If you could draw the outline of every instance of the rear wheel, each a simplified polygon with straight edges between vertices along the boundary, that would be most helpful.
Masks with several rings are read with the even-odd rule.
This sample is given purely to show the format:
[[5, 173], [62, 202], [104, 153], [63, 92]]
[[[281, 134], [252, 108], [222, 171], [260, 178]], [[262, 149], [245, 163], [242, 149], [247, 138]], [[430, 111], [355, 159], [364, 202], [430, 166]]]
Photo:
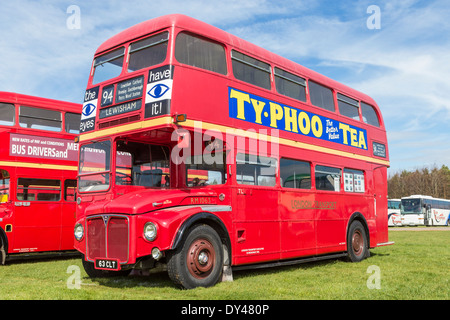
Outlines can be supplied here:
[[367, 256], [369, 251], [368, 246], [368, 241], [365, 229], [360, 221], [353, 221], [350, 226], [347, 237], [347, 247], [348, 259], [353, 262], [358, 262], [363, 260]]
[[168, 260], [167, 265], [170, 278], [177, 284], [187, 289], [198, 287], [207, 287], [212, 286], [218, 282], [221, 277], [224, 257], [220, 238], [213, 228], [207, 225], [198, 225], [191, 230], [184, 240], [176, 250], [168, 255]]

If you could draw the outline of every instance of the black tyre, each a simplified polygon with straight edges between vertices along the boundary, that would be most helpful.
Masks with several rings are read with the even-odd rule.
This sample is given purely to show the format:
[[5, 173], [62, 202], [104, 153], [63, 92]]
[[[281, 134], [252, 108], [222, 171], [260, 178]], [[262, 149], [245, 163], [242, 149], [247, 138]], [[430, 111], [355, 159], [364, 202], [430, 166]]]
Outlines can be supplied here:
[[172, 281], [186, 289], [190, 289], [198, 287], [207, 287], [215, 285], [221, 277], [224, 257], [220, 238], [213, 228], [207, 225], [197, 225], [187, 235], [177, 249], [169, 254], [167, 263], [168, 273]]
[[6, 244], [5, 246], [6, 241], [4, 241], [2, 236], [0, 234], [0, 265], [5, 265], [6, 261], [6, 255], [7, 257], [6, 250]]
[[368, 256], [369, 252], [368, 245], [368, 240], [366, 232], [364, 227], [361, 222], [357, 221], [353, 221], [350, 226], [347, 237], [347, 249], [348, 259], [353, 262], [357, 262], [361, 261]]
[[83, 256], [82, 261], [82, 263], [85, 271], [88, 275], [89, 277], [94, 278], [101, 278], [114, 277], [127, 276], [131, 273], [131, 269], [128, 270], [112, 271], [97, 269], [95, 269], [94, 264], [93, 262], [86, 261]]

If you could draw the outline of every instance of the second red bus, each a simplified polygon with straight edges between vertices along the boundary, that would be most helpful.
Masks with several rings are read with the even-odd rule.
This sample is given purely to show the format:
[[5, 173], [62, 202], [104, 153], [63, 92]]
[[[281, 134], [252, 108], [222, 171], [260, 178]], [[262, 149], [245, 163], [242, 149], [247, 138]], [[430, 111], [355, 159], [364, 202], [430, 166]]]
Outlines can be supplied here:
[[73, 228], [75, 221], [76, 182], [78, 157], [78, 145], [74, 140], [79, 133], [81, 105], [73, 103], [7, 92], [0, 92], [0, 165], [0, 264], [4, 264], [6, 259], [31, 254], [74, 250], [73, 241]]

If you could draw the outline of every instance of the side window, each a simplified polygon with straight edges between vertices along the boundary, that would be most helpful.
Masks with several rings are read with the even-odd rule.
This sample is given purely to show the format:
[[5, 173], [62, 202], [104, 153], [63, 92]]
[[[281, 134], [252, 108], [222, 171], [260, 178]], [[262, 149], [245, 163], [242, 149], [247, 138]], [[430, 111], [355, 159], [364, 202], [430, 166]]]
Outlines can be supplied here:
[[270, 65], [266, 63], [241, 53], [234, 50], [233, 49], [231, 53], [233, 73], [235, 78], [260, 87], [267, 89], [271, 89], [270, 77], [271, 71]]
[[161, 63], [165, 60], [168, 46], [169, 33], [166, 31], [132, 43], [130, 44], [129, 55], [128, 72], [135, 71]]
[[349, 192], [364, 193], [365, 191], [365, 186], [364, 173], [363, 171], [348, 169], [344, 168], [344, 191]]
[[58, 132], [62, 130], [62, 116], [61, 112], [53, 110], [42, 109], [33, 107], [20, 106], [19, 111], [19, 125], [24, 128], [30, 128], [44, 130], [53, 131]]
[[309, 83], [309, 88], [311, 103], [316, 106], [330, 111], [335, 111], [335, 107], [334, 103], [333, 94], [332, 90], [319, 84], [309, 80], [308, 85]]
[[361, 108], [363, 119], [363, 120], [365, 123], [379, 127], [380, 125], [380, 123], [376, 112], [373, 107], [363, 102], [361, 102]]
[[275, 75], [275, 80], [277, 92], [279, 93], [298, 100], [306, 102], [306, 80], [300, 77], [276, 67], [275, 67], [274, 71]]
[[281, 158], [280, 163], [280, 172], [281, 186], [285, 188], [311, 189], [311, 172], [310, 163], [302, 161], [293, 160]]
[[226, 75], [227, 73], [225, 49], [222, 45], [182, 32], [178, 35], [176, 40], [175, 57], [179, 62], [192, 66]]
[[238, 153], [236, 159], [236, 178], [238, 184], [252, 185], [265, 186], [275, 186], [276, 180], [276, 168], [277, 160], [274, 158], [260, 156], [249, 154]]
[[21, 178], [19, 177], [17, 184], [17, 200], [32, 201], [60, 201], [61, 197], [61, 184], [60, 180], [48, 179]]
[[338, 92], [337, 97], [339, 110], [340, 114], [353, 119], [356, 120], [360, 120], [359, 113], [359, 105], [358, 101], [350, 98], [346, 96], [339, 93]]
[[64, 185], [64, 200], [67, 201], [76, 201], [76, 194], [77, 184], [77, 180], [65, 180]]
[[219, 161], [204, 161], [207, 160], [202, 153], [202, 155], [195, 155], [191, 157], [189, 163], [186, 163], [187, 177], [187, 186], [190, 187], [203, 186], [225, 184], [226, 182], [225, 164], [223, 160], [224, 158], [224, 152], [217, 152], [213, 157]]
[[0, 103], [0, 125], [4, 125], [11, 126], [15, 124], [15, 108], [13, 104]]
[[71, 113], [65, 113], [65, 131], [69, 133], [79, 134], [81, 114]]
[[165, 146], [153, 145], [146, 143], [118, 140], [117, 143], [116, 160], [115, 161], [116, 165], [115, 180], [116, 185], [122, 185], [126, 186], [133, 185], [147, 187], [154, 187], [161, 188], [170, 186], [170, 164], [169, 160], [170, 154], [168, 148]]
[[330, 167], [317, 165], [315, 169], [315, 176], [316, 190], [336, 191], [340, 191], [341, 169]]

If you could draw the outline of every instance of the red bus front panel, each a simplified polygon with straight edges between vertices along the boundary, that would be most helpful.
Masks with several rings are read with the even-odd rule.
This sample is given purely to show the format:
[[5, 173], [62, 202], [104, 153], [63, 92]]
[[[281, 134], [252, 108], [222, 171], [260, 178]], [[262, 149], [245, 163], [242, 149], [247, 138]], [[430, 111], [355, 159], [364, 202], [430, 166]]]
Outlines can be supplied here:
[[127, 217], [112, 216], [108, 216], [97, 216], [86, 219], [87, 253], [87, 259], [92, 261], [99, 258], [104, 258], [117, 260], [121, 263], [126, 263], [128, 260], [129, 250], [129, 221]]

